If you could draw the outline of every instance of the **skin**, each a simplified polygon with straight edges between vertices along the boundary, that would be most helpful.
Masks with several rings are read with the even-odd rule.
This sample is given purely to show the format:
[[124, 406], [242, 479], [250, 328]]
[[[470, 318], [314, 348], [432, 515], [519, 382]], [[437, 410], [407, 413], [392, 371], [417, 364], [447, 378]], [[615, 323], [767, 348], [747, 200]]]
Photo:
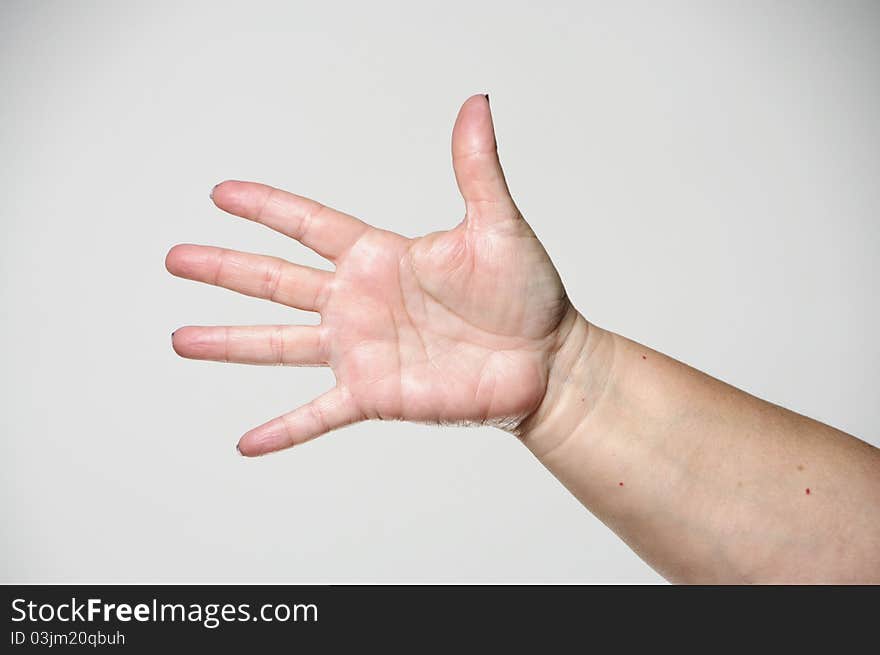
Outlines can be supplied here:
[[491, 424], [514, 433], [565, 486], [658, 572], [675, 582], [880, 582], [880, 451], [852, 436], [749, 395], [666, 356], [588, 322], [572, 305], [552, 262], [510, 196], [498, 158], [488, 98], [479, 94], [464, 102], [452, 132], [453, 167], [467, 211], [455, 228], [413, 239], [376, 228], [305, 198], [257, 183], [226, 181], [213, 188], [212, 199], [221, 210], [265, 225], [305, 244], [334, 264], [334, 273], [305, 267], [275, 258], [205, 246], [177, 245], [167, 254], [166, 267], [174, 275], [223, 287], [322, 315], [319, 326], [183, 327], [172, 335], [173, 348], [182, 357], [244, 363], [332, 367], [337, 386], [308, 404], [245, 433], [237, 447], [244, 456], [262, 455], [294, 446], [342, 426], [369, 419]]

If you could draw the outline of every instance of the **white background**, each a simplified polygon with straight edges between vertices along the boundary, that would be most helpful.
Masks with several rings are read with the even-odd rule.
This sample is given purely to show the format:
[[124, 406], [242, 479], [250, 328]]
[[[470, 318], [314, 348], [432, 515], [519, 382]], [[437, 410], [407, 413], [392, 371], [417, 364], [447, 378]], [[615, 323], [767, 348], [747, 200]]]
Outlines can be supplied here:
[[207, 197], [212, 185], [226, 178], [261, 180], [312, 197], [408, 236], [453, 226], [463, 216], [450, 165], [449, 136], [459, 104], [472, 93], [490, 92], [503, 163], [516, 200], [557, 264], [575, 305], [592, 321], [675, 356], [748, 391], [878, 443], [880, 354], [876, 340], [880, 283], [880, 10], [876, 3], [625, 3], [446, 2], [431, 3], [4, 2], [0, 7], [0, 287], [2, 527], [0, 577], [5, 582], [653, 582], [662, 580], [569, 495], [515, 439], [500, 431], [377, 423], [353, 426], [277, 456], [249, 460], [234, 456], [234, 445], [242, 432], [304, 402], [333, 384], [330, 370], [249, 367], [180, 360], [170, 348], [170, 332], [183, 324], [313, 323], [317, 317], [171, 277], [163, 267], [164, 254], [176, 241], [215, 244], [327, 266], [299, 244], [215, 209]]

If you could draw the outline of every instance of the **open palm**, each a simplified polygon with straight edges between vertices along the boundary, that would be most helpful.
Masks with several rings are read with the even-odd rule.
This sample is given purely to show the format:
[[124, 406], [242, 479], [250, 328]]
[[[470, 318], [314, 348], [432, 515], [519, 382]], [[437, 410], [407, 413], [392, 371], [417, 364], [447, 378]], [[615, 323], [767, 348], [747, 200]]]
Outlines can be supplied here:
[[304, 267], [280, 259], [204, 246], [176, 245], [168, 254], [165, 264], [171, 273], [321, 314], [318, 326], [184, 327], [173, 334], [173, 347], [183, 357], [261, 364], [332, 366], [337, 386], [310, 403], [248, 432], [238, 444], [243, 455], [259, 455], [295, 445], [343, 425], [371, 418], [423, 421], [490, 423], [511, 429], [537, 408], [545, 394], [549, 367], [558, 344], [560, 326], [571, 308], [555, 268], [510, 197], [498, 159], [488, 99], [480, 94], [464, 102], [453, 130], [453, 165], [466, 208], [466, 218], [454, 229], [413, 239], [375, 228], [311, 200], [259, 184], [229, 181], [216, 186], [211, 196], [218, 208], [261, 223], [303, 243], [335, 264], [335, 273]]

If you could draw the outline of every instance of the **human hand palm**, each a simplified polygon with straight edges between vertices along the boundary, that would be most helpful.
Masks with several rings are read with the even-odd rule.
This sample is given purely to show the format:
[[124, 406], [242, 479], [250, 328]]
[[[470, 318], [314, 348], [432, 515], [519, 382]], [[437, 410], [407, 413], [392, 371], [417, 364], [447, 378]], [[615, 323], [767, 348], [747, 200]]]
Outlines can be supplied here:
[[338, 427], [371, 418], [443, 422], [489, 423], [512, 429], [537, 408], [543, 397], [563, 318], [572, 310], [559, 278], [547, 254], [511, 200], [498, 159], [488, 100], [476, 95], [463, 104], [453, 132], [453, 164], [466, 207], [466, 218], [454, 229], [413, 239], [375, 228], [302, 197], [253, 183], [224, 182], [211, 194], [218, 207], [285, 233], [334, 262], [335, 272], [318, 271], [273, 258], [201, 246], [178, 245], [167, 254], [166, 265], [172, 274], [218, 285], [321, 314], [320, 326], [188, 327], [174, 332], [174, 350], [185, 357], [267, 364], [330, 365], [337, 380], [336, 387], [308, 404], [248, 432], [238, 445], [245, 455], [262, 454], [294, 445]]

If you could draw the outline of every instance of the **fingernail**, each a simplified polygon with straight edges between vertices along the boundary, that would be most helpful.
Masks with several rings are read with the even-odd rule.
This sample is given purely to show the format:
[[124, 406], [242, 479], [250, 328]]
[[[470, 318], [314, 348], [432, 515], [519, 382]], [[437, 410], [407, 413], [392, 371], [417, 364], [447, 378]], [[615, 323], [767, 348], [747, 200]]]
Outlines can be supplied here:
[[176, 331], [173, 331], [171, 334], [171, 335], [172, 340]]
[[240, 449], [238, 444], [236, 444], [235, 449], [237, 455], [243, 457], [243, 455]]
[[489, 100], [489, 94], [487, 93], [488, 94], [484, 94], [485, 97], [487, 101], [488, 104]]
[[213, 186], [209, 194], [210, 199], [213, 201], [213, 195], [214, 191], [219, 184], [217, 184]]

